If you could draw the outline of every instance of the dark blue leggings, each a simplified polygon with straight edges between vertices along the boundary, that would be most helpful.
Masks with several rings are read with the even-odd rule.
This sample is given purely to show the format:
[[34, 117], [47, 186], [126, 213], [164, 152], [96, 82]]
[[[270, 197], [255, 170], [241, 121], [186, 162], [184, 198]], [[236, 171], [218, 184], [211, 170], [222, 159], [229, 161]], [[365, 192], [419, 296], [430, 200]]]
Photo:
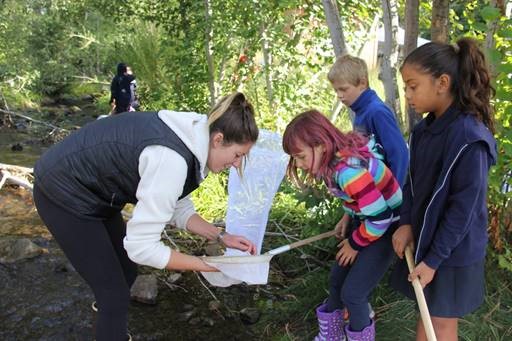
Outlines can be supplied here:
[[333, 265], [330, 275], [330, 280], [329, 297], [327, 303], [327, 311], [331, 312], [337, 309], [342, 309], [346, 307], [349, 313], [350, 323], [350, 329], [353, 331], [360, 331], [370, 324], [368, 303], [371, 292], [377, 285], [389, 267], [394, 256], [391, 240], [391, 230], [376, 241], [359, 252], [353, 264], [345, 267], [339, 266], [337, 262]]
[[34, 201], [40, 216], [71, 263], [80, 275], [90, 286], [95, 296], [98, 308], [95, 339], [99, 341], [110, 340], [126, 340], [127, 334], [127, 318], [130, 295], [130, 288], [137, 275], [137, 267], [128, 257], [123, 245], [123, 239], [126, 233], [126, 226], [119, 212], [105, 220], [94, 220], [75, 216], [52, 202], [36, 185], [34, 189]]

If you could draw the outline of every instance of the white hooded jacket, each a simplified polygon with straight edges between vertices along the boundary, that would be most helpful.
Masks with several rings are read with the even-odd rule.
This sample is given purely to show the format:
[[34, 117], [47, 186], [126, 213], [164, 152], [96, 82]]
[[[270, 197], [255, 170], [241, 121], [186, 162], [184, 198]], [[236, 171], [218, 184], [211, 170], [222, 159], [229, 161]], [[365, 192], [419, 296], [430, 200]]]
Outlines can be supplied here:
[[[123, 242], [129, 258], [136, 263], [161, 269], [165, 268], [171, 258], [171, 249], [161, 241], [161, 234], [167, 222], [185, 230], [187, 222], [192, 215], [196, 213], [189, 195], [179, 200], [187, 175], [187, 166], [184, 158], [172, 149], [161, 145], [153, 145], [145, 148], [140, 155], [138, 172], [141, 178], [137, 188], [136, 196], [138, 201], [134, 208], [132, 218], [128, 221], [126, 235]], [[177, 134], [199, 161], [203, 180], [208, 172], [206, 165], [209, 147], [209, 130], [207, 122], [207, 116], [191, 112], [176, 112], [163, 110], [158, 113], [159, 118]]]

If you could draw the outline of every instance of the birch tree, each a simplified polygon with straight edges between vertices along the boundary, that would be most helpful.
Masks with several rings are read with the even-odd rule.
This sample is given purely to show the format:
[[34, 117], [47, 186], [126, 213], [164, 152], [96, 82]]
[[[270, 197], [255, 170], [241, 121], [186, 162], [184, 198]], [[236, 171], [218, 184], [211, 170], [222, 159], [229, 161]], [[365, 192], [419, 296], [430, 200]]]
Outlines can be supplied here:
[[267, 29], [265, 23], [261, 22], [261, 45], [263, 56], [263, 64], [265, 79], [267, 98], [270, 108], [274, 108], [273, 96], [272, 81], [270, 71], [271, 60], [271, 56], [269, 46], [269, 42]]
[[379, 77], [383, 83], [385, 92], [385, 103], [393, 110], [400, 122], [400, 125], [403, 126], [403, 122], [400, 105], [400, 101], [398, 93], [397, 78], [398, 51], [397, 35], [399, 24], [399, 20], [397, 12], [397, 0], [382, 0], [383, 16], [385, 35], [385, 39], [383, 51], [383, 55]]
[[346, 53], [347, 53], [346, 45], [338, 9], [335, 0], [322, 0], [323, 5], [327, 23], [329, 30], [332, 43], [334, 48], [335, 56], [337, 57]]
[[449, 0], [434, 0], [432, 6], [431, 34], [431, 40], [435, 42], [447, 43], [449, 39], [448, 33], [449, 31]]
[[[488, 31], [485, 40], [485, 47], [487, 51], [494, 49], [496, 44], [494, 36], [499, 26], [499, 14], [494, 19], [488, 22]], [[489, 4], [491, 8], [497, 9], [502, 16], [506, 15], [505, 12], [506, 4], [507, 0], [490, 0]], [[495, 71], [496, 73], [495, 67], [491, 62], [489, 65], [490, 72], [495, 78]]]
[[216, 101], [215, 84], [214, 62], [211, 50], [212, 31], [211, 26], [211, 11], [210, 7], [209, 0], [204, 0], [205, 18], [205, 49], [208, 71], [208, 84], [210, 95], [210, 105], [213, 107]]
[[[407, 0], [405, 4], [405, 30], [404, 34], [403, 57], [404, 58], [417, 47], [418, 36], [419, 34], [419, 0]], [[416, 113], [415, 110], [408, 106], [407, 103], [406, 108], [408, 123], [408, 132], [410, 133], [415, 125], [422, 117]]]
[[[335, 0], [322, 0], [325, 15], [331, 38], [336, 58], [344, 54], [348, 53], [346, 46], [342, 27], [338, 9]], [[342, 103], [337, 99], [334, 105], [334, 109], [331, 116], [331, 121], [335, 121], [338, 115], [342, 108]], [[350, 108], [348, 108], [350, 120], [353, 121], [355, 114]]]

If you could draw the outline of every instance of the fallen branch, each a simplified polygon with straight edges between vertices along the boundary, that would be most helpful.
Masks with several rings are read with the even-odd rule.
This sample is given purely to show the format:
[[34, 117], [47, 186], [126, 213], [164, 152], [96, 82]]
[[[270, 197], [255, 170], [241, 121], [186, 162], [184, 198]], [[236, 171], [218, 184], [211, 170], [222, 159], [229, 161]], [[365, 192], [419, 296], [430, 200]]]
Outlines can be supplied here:
[[110, 85], [110, 82], [105, 81], [101, 81], [96, 78], [96, 77], [94, 78], [86, 76], [73, 76], [73, 78], [75, 78], [87, 81], [90, 84]]
[[0, 181], [0, 189], [2, 188], [6, 181], [8, 176], [6, 173], [3, 173], [2, 175], [2, 179]]
[[219, 301], [218, 299], [208, 287], [201, 279], [197, 271], [194, 271], [195, 274], [200, 283], [210, 294], [214, 299], [215, 301]]
[[3, 175], [1, 184], [0, 188], [2, 187], [4, 183], [6, 183], [20, 186], [25, 188], [31, 191], [33, 190], [33, 185], [29, 182], [21, 178], [14, 176], [10, 174], [6, 171], [0, 171], [1, 174]]
[[33, 190], [33, 186], [30, 180], [33, 179], [33, 169], [31, 168], [19, 166], [0, 163], [0, 173], [2, 177], [0, 184], [0, 190], [4, 184], [12, 184], [20, 186], [25, 188], [31, 191]]
[[0, 170], [6, 170], [12, 173], [28, 173], [32, 174], [33, 172], [33, 168], [25, 167], [21, 166], [13, 165], [8, 164], [0, 163]]
[[8, 110], [0, 109], [0, 112], [5, 114], [17, 116], [39, 124], [42, 124], [50, 127], [54, 129], [61, 130], [67, 132], [70, 130], [65, 129], [43, 121], [35, 119], [25, 115], [12, 111]]

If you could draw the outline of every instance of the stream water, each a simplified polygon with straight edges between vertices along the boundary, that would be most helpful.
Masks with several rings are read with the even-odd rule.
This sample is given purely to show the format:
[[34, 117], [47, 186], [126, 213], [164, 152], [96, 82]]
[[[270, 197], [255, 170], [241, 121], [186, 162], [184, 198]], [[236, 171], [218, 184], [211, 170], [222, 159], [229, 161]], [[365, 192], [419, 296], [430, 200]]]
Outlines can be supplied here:
[[[0, 340], [93, 340], [92, 329], [94, 314], [90, 307], [94, 299], [91, 291], [69, 263], [39, 218], [33, 205], [31, 191], [5, 186], [0, 191], [0, 238], [27, 238], [45, 250], [40, 256], [11, 263], [0, 264]], [[129, 313], [129, 330], [134, 340], [250, 340], [261, 339], [239, 312], [245, 308], [262, 306], [261, 301], [269, 303], [277, 297], [269, 293], [273, 288], [263, 286], [259, 287], [238, 286], [224, 289], [209, 288], [220, 302], [215, 302], [214, 298], [200, 282], [195, 273], [184, 273], [172, 289], [162, 281], [158, 280], [159, 292], [155, 306], [132, 302]], [[35, 161], [46, 148], [31, 136], [30, 129], [17, 130], [3, 127], [0, 131], [0, 162], [10, 164], [33, 167]], [[23, 151], [13, 151], [13, 145], [22, 145]], [[169, 273], [157, 272], [158, 278], [166, 277]], [[97, 116], [89, 113], [89, 121]]]

